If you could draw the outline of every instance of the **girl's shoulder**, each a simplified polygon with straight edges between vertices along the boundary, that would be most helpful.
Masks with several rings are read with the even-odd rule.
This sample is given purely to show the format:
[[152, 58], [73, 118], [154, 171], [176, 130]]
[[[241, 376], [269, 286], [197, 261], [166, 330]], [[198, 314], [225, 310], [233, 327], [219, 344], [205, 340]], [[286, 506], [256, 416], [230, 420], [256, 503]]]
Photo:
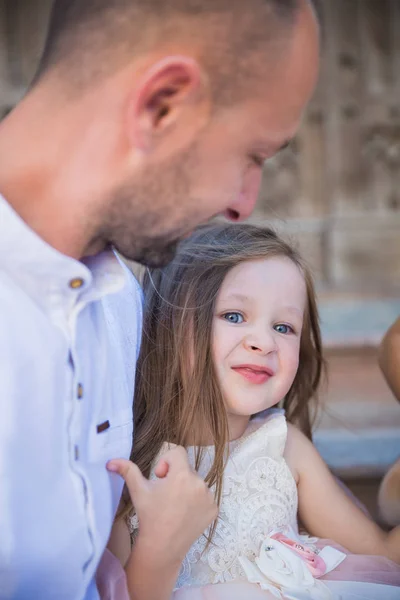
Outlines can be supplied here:
[[311, 440], [299, 429], [294, 425], [290, 423], [287, 423], [287, 437], [284, 454], [284, 457], [297, 483], [298, 483], [301, 472], [305, 465], [309, 466], [318, 454]]

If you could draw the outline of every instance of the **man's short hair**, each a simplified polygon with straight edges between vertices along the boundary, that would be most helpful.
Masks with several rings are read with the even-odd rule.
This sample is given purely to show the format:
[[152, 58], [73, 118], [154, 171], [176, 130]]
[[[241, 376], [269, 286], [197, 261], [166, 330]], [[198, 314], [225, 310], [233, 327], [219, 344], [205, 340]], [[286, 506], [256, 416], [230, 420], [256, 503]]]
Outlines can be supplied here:
[[80, 88], [94, 79], [111, 73], [131, 60], [142, 52], [172, 41], [189, 41], [201, 48], [201, 59], [208, 73], [216, 95], [223, 90], [227, 92], [234, 83], [249, 75], [250, 58], [265, 51], [268, 43], [281, 41], [290, 35], [290, 29], [295, 23], [301, 0], [54, 0], [44, 52], [34, 83], [53, 70], [61, 69], [63, 73], [62, 82]]

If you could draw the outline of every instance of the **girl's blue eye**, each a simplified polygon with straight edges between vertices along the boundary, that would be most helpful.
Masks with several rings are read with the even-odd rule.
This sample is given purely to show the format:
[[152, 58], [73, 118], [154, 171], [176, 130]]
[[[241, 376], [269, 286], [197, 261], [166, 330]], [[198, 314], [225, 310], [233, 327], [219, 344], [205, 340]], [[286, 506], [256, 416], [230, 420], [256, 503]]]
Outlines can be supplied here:
[[243, 322], [243, 317], [240, 313], [234, 312], [228, 312], [223, 315], [222, 314], [223, 318], [231, 323], [237, 324]]
[[278, 324], [274, 326], [274, 329], [279, 333], [285, 334], [289, 333], [293, 333], [293, 328], [288, 325], [284, 324]]

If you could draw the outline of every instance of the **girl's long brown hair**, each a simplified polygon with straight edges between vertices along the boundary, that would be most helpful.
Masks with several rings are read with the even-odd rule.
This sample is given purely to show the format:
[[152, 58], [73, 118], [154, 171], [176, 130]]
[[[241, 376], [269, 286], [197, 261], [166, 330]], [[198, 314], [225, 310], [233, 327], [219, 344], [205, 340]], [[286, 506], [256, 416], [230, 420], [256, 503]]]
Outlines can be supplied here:
[[[288, 421], [295, 423], [307, 436], [311, 437], [310, 401], [316, 397], [324, 365], [317, 307], [312, 279], [298, 252], [269, 229], [248, 224], [214, 224], [200, 228], [181, 244], [174, 260], [166, 267], [147, 271], [144, 277], [144, 319], [142, 345], [137, 367], [134, 407], [134, 440], [131, 458], [147, 478], [164, 441], [185, 446], [195, 446], [195, 468], [199, 467], [202, 455], [201, 442], [205, 436], [212, 440], [216, 450], [213, 463], [205, 481], [215, 490], [216, 500], [220, 501], [228, 437], [227, 415], [212, 360], [211, 343], [212, 326], [217, 294], [228, 271], [242, 262], [278, 256], [287, 257], [295, 263], [304, 276], [307, 292], [307, 301], [300, 345], [299, 367], [293, 384], [282, 402]], [[127, 514], [133, 507], [128, 499], [122, 513]]]

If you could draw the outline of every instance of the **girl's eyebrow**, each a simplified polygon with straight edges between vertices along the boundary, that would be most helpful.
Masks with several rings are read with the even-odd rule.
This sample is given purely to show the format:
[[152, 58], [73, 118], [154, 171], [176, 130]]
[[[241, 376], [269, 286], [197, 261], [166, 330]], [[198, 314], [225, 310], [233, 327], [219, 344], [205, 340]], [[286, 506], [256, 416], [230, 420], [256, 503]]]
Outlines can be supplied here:
[[245, 302], [250, 300], [249, 296], [246, 295], [239, 292], [232, 292], [227, 295], [225, 299], [227, 300], [234, 299], [239, 300]]
[[287, 306], [281, 307], [288, 311], [293, 312], [301, 316], [302, 318], [303, 314], [303, 311], [302, 311], [298, 308], [294, 306], [291, 305]]
[[[240, 292], [231, 292], [225, 296], [222, 300], [223, 303], [229, 302], [233, 300], [239, 301], [243, 303], [248, 303], [252, 301], [252, 297]], [[304, 315], [304, 311], [303, 311], [296, 306], [292, 305], [282, 305], [280, 309], [285, 310], [294, 314], [303, 320]]]

